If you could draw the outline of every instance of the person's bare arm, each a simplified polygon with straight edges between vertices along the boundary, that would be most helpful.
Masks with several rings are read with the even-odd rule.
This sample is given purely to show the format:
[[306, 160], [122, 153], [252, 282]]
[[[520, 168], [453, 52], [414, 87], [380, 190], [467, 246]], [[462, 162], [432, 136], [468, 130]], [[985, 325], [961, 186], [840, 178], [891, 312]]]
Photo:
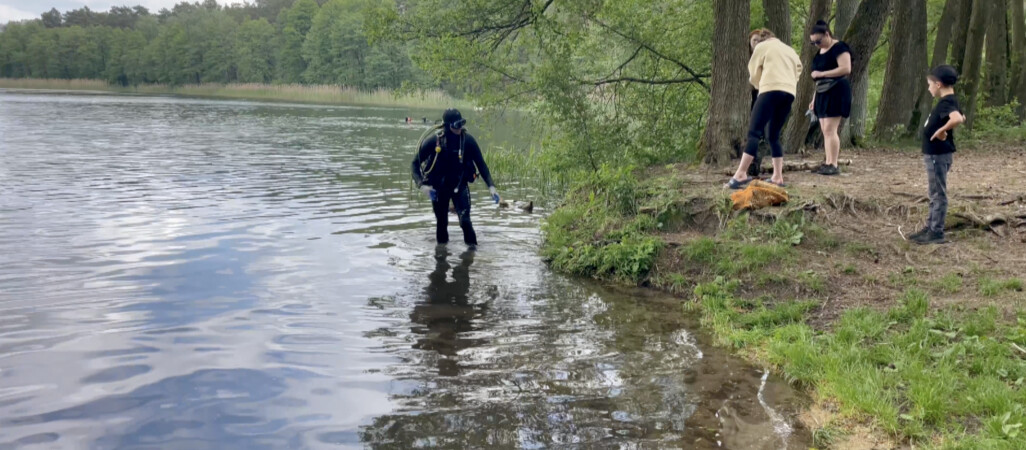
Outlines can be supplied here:
[[931, 140], [939, 140], [943, 141], [947, 139], [947, 132], [955, 128], [965, 121], [965, 117], [958, 111], [954, 111], [948, 114], [949, 119], [947, 123], [935, 132], [935, 133], [931, 138]]

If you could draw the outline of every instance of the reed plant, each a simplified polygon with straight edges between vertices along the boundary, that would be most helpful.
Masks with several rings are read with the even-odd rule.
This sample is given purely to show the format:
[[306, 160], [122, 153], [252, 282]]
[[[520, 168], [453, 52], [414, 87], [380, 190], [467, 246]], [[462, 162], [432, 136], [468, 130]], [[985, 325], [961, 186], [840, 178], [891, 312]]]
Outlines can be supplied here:
[[434, 108], [452, 105], [467, 107], [468, 102], [458, 100], [439, 90], [394, 91], [386, 89], [363, 91], [349, 86], [329, 85], [235, 83], [227, 84], [209, 83], [174, 86], [163, 84], [147, 84], [125, 87], [110, 84], [102, 80], [82, 79], [22, 79], [0, 78], [0, 88], [56, 90], [91, 91], [143, 94], [167, 94], [202, 97], [294, 102], [301, 103], [394, 107]]

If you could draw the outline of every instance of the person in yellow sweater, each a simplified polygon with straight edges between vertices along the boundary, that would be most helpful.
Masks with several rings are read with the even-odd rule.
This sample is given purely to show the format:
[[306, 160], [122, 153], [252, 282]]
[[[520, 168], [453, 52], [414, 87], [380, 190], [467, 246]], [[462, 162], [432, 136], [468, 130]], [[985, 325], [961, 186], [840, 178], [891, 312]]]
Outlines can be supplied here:
[[752, 109], [746, 147], [737, 171], [727, 184], [730, 189], [740, 189], [753, 180], [747, 176], [748, 169], [756, 155], [759, 143], [765, 133], [771, 149], [773, 172], [770, 182], [783, 187], [783, 150], [780, 143], [780, 133], [794, 102], [797, 84], [802, 68], [800, 57], [792, 48], [775, 37], [773, 33], [765, 28], [750, 32], [750, 42], [753, 52], [748, 65], [751, 85], [757, 89], [759, 94]]

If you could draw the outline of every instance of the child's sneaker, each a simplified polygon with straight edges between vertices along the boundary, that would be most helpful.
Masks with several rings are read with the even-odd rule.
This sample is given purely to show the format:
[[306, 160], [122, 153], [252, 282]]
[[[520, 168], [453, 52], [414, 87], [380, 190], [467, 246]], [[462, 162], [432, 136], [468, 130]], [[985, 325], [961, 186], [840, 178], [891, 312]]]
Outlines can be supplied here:
[[943, 232], [938, 232], [930, 231], [911, 240], [916, 243], [921, 245], [934, 244], [942, 244], [947, 242], [945, 236]]
[[919, 231], [908, 236], [908, 240], [914, 241], [918, 239], [921, 239], [923, 235], [928, 234], [930, 231], [929, 227], [924, 227]]

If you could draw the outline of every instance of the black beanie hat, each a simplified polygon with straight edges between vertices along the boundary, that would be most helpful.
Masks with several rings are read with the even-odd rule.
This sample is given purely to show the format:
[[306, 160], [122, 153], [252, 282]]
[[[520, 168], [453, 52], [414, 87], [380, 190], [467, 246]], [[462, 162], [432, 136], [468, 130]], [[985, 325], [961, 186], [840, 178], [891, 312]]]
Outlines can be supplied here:
[[957, 83], [959, 76], [955, 68], [949, 65], [941, 65], [934, 68], [929, 75], [944, 85], [949, 87], [953, 86]]
[[460, 111], [454, 108], [451, 108], [444, 111], [442, 119], [443, 123], [447, 125], [451, 124], [458, 121], [462, 119]]

